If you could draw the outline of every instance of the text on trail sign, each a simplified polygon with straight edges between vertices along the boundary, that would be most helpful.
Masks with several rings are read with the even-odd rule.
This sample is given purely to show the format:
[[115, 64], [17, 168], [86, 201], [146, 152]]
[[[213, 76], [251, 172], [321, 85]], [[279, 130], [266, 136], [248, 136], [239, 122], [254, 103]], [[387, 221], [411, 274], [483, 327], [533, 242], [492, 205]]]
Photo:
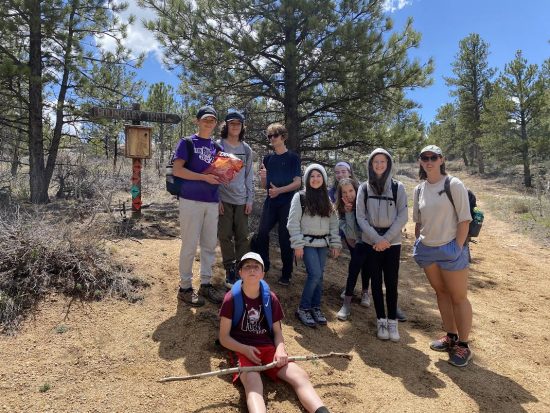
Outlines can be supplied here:
[[135, 121], [143, 121], [161, 123], [171, 123], [175, 124], [181, 122], [180, 116], [174, 114], [159, 112], [150, 112], [138, 110], [126, 109], [108, 108], [92, 107], [90, 110], [90, 116], [96, 118], [119, 119]]

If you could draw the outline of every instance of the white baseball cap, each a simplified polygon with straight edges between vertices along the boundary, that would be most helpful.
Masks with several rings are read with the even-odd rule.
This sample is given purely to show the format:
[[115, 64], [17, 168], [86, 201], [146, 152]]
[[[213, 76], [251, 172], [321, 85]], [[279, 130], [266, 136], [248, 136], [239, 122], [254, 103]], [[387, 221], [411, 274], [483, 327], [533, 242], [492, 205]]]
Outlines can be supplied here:
[[245, 254], [244, 254], [239, 262], [236, 269], [240, 269], [245, 261], [250, 259], [256, 261], [262, 265], [262, 270], [264, 267], [264, 263], [260, 255], [254, 252], [249, 252]]

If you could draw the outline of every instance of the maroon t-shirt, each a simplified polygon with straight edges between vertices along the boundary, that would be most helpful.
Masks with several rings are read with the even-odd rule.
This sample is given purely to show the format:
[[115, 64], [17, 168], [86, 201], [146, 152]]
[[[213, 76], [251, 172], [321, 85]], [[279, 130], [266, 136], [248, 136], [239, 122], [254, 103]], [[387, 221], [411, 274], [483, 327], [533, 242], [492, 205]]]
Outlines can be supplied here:
[[[275, 344], [269, 332], [269, 327], [264, 312], [261, 295], [255, 299], [248, 298], [243, 291], [242, 296], [244, 300], [244, 311], [239, 323], [231, 328], [230, 335], [232, 338], [241, 343], [254, 346]], [[225, 296], [220, 311], [220, 316], [231, 320], [233, 312], [233, 296], [229, 290]], [[279, 300], [273, 292], [270, 292], [271, 296], [272, 306], [273, 324], [283, 319], [284, 315]]]

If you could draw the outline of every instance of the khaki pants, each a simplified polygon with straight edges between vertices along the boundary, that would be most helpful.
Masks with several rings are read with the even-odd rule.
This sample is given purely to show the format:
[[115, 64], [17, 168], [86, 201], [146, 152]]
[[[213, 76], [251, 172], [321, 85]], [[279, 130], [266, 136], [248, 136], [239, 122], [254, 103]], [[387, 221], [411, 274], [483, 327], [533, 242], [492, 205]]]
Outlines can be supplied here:
[[224, 268], [228, 269], [236, 262], [238, 262], [245, 253], [249, 252], [249, 242], [248, 237], [249, 233], [248, 222], [248, 215], [245, 214], [245, 205], [237, 205], [223, 202], [224, 214], [219, 216], [218, 227], [218, 236], [220, 243], [221, 250]]
[[193, 278], [192, 269], [193, 263], [198, 243], [200, 246], [200, 284], [206, 284], [211, 283], [212, 275], [212, 269], [215, 259], [215, 250], [217, 242], [218, 208], [218, 203], [195, 201], [179, 198], [179, 217], [182, 243], [180, 253], [179, 265], [180, 281], [180, 287], [185, 289], [191, 287]]

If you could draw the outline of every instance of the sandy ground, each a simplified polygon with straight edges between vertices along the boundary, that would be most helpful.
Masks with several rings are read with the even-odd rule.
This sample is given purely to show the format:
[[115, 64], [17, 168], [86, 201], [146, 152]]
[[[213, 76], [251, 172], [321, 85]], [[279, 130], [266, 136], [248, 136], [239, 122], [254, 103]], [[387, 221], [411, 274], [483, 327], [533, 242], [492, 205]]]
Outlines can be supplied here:
[[[268, 278], [288, 314], [283, 326], [289, 353], [295, 355], [335, 351], [352, 353], [353, 360], [332, 359], [302, 363], [315, 387], [332, 412], [427, 412], [441, 409], [457, 411], [550, 412], [550, 357], [546, 349], [549, 340], [548, 317], [550, 310], [550, 252], [524, 236], [516, 234], [508, 223], [495, 220], [488, 212], [479, 242], [473, 245], [470, 297], [475, 312], [471, 343], [476, 356], [469, 367], [461, 369], [450, 366], [444, 354], [429, 351], [428, 342], [440, 334], [440, 321], [433, 292], [411, 256], [413, 224], [409, 221], [403, 247], [400, 289], [400, 305], [408, 315], [409, 321], [400, 324], [401, 343], [381, 342], [375, 338], [375, 309], [353, 305], [351, 322], [340, 322], [335, 317], [341, 303], [339, 295], [345, 282], [347, 259], [329, 260], [325, 276], [324, 309], [329, 319], [328, 326], [314, 330], [301, 325], [294, 317], [304, 279], [304, 267], [300, 262], [291, 286], [286, 288], [276, 285], [278, 264]], [[142, 236], [112, 244], [113, 252], [135, 267], [135, 273], [152, 284], [143, 292], [144, 300], [133, 304], [112, 299], [101, 302], [72, 302], [64, 296], [52, 296], [40, 306], [38, 313], [27, 320], [17, 336], [0, 336], [0, 412], [232, 412], [247, 411], [242, 387], [232, 385], [228, 376], [184, 382], [158, 383], [160, 377], [198, 373], [228, 366], [226, 352], [215, 345], [218, 321], [216, 307], [210, 304], [195, 310], [177, 302], [176, 293], [178, 283], [177, 260], [180, 243], [177, 230], [176, 206], [172, 203], [155, 205], [145, 211]], [[298, 412], [303, 410], [292, 391], [286, 384], [275, 384], [265, 379], [265, 394], [270, 412]], [[50, 385], [48, 391], [38, 391], [46, 384]], [[218, 266], [216, 271], [220, 277], [223, 270]], [[495, 192], [499, 188], [483, 188]]]

